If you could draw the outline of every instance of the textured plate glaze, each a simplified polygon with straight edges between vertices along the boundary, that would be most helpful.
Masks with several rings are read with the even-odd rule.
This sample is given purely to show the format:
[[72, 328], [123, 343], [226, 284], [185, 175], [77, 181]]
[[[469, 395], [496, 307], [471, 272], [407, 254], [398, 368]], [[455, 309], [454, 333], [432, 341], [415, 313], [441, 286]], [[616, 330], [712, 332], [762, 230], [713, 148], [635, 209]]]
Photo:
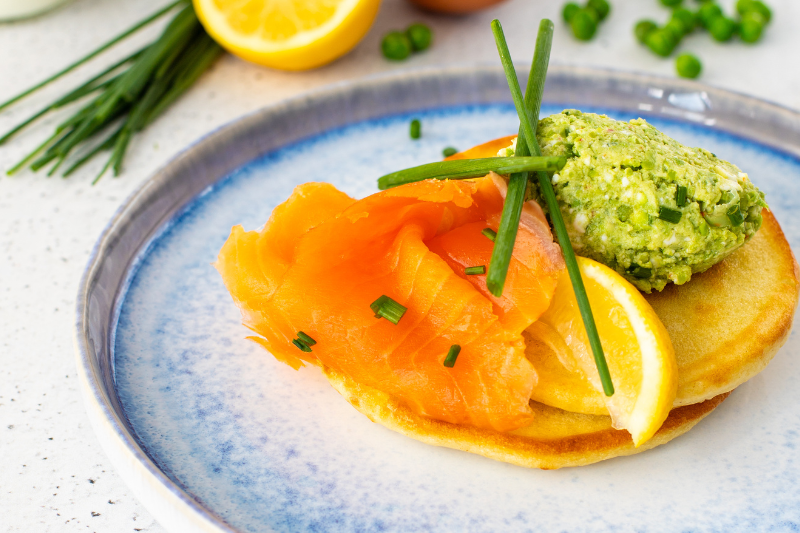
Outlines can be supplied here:
[[[689, 434], [651, 452], [585, 467], [551, 472], [527, 470], [459, 452], [427, 446], [373, 424], [347, 404], [314, 368], [295, 372], [243, 338], [248, 333], [211, 263], [234, 223], [256, 229], [297, 184], [311, 180], [329, 181], [357, 198], [375, 191], [375, 177], [388, 171], [437, 159], [443, 146], [467, 147], [516, 130], [517, 121], [500, 70], [469, 69], [407, 74], [338, 87], [252, 115], [206, 138], [165, 168], [125, 205], [109, 227], [85, 276], [79, 300], [78, 347], [89, 411], [102, 443], [127, 481], [158, 520], [173, 531], [561, 531], [790, 530], [800, 528], [800, 467], [794, 462], [800, 431], [798, 341], [794, 335], [766, 371], [743, 386]], [[552, 69], [548, 82], [546, 114], [568, 107], [605, 112], [620, 120], [642, 115], [680, 142], [707, 148], [742, 167], [765, 192], [793, 247], [800, 246], [800, 118], [793, 112], [747, 98], [684, 82], [605, 72]], [[422, 118], [424, 136], [418, 142], [408, 139], [409, 118]]]

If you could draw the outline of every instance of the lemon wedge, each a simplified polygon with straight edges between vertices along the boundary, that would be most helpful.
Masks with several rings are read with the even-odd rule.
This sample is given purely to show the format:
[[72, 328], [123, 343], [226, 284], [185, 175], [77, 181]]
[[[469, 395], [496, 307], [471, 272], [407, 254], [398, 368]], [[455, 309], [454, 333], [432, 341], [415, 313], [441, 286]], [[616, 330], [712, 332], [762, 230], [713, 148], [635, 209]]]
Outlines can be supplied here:
[[196, 13], [208, 33], [222, 46], [230, 52], [248, 61], [283, 70], [306, 70], [327, 64], [351, 50], [364, 36], [372, 24], [380, 6], [380, 0], [193, 0]]
[[[653, 436], [668, 416], [677, 392], [677, 366], [674, 351], [667, 331], [651, 307], [637, 289], [613, 270], [592, 260], [578, 257], [578, 261], [616, 392], [612, 397], [605, 397], [568, 274], [564, 272], [560, 277], [551, 305], [539, 321], [530, 327], [525, 334], [529, 341], [526, 353], [539, 373], [539, 382], [532, 396], [534, 400], [571, 411], [610, 415], [615, 428], [629, 431], [637, 447]], [[606, 408], [599, 413], [595, 402], [601, 396]]]

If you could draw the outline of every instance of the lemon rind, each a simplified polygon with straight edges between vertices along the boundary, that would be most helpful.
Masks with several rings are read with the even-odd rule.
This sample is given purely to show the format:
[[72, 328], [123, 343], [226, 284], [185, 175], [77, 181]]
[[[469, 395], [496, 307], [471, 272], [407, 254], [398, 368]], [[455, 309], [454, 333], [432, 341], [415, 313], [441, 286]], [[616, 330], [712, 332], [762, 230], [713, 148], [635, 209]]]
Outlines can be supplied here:
[[213, 4], [213, 0], [194, 0], [197, 13], [207, 28], [212, 28], [216, 38], [229, 46], [247, 50], [255, 54], [270, 54], [300, 49], [310, 46], [324, 38], [341, 25], [355, 12], [363, 0], [342, 0], [336, 10], [333, 16], [324, 23], [311, 30], [301, 31], [288, 39], [277, 41], [270, 41], [260, 37], [258, 32], [254, 32], [251, 36], [245, 37], [240, 33], [231, 29], [224, 15]]
[[631, 286], [610, 269], [593, 261], [580, 258], [582, 272], [610, 292], [623, 309], [628, 317], [641, 353], [642, 377], [636, 401], [625, 422], [626, 429], [630, 432], [637, 447], [653, 436], [667, 417], [677, 392], [677, 365], [672, 347], [666, 330], [661, 326], [662, 331], [654, 331], [653, 327], [658, 328], [660, 321], [644, 298]]

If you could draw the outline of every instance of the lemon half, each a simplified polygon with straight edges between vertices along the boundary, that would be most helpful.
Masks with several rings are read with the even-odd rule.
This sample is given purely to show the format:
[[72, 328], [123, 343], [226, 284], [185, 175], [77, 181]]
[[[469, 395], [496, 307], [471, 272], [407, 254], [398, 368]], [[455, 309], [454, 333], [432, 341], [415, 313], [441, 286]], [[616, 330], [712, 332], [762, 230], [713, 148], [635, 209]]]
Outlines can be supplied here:
[[372, 25], [380, 5], [380, 0], [193, 0], [196, 13], [207, 32], [222, 46], [230, 52], [248, 61], [274, 68], [285, 70], [305, 70], [325, 65], [350, 51], [364, 36]]

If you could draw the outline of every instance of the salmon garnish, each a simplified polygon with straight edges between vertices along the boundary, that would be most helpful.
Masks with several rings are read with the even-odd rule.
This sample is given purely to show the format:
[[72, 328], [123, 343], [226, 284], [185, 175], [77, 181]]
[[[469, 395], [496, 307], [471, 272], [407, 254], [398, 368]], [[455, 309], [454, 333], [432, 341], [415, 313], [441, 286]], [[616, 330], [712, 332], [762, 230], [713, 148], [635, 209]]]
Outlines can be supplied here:
[[[297, 369], [305, 362], [329, 367], [357, 382], [380, 390], [406, 403], [417, 414], [453, 423], [507, 431], [529, 424], [533, 415], [528, 402], [537, 377], [526, 356], [522, 331], [547, 309], [564, 262], [538, 205], [527, 203], [502, 298], [493, 298], [486, 289], [482, 276], [466, 276], [464, 266], [488, 265], [493, 243], [480, 232], [487, 227], [496, 230], [502, 208], [505, 183], [497, 174], [471, 181], [423, 181], [392, 189], [355, 201], [327, 184], [312, 183], [298, 186], [290, 198], [275, 210], [263, 230], [247, 232], [237, 225], [221, 250], [216, 266], [242, 314], [244, 324], [259, 335], [252, 338], [279, 359]], [[383, 295], [408, 308], [396, 325], [376, 316], [370, 305]], [[310, 352], [302, 351], [292, 342], [301, 330], [316, 341]], [[462, 348], [452, 369], [442, 364], [453, 344]]]

